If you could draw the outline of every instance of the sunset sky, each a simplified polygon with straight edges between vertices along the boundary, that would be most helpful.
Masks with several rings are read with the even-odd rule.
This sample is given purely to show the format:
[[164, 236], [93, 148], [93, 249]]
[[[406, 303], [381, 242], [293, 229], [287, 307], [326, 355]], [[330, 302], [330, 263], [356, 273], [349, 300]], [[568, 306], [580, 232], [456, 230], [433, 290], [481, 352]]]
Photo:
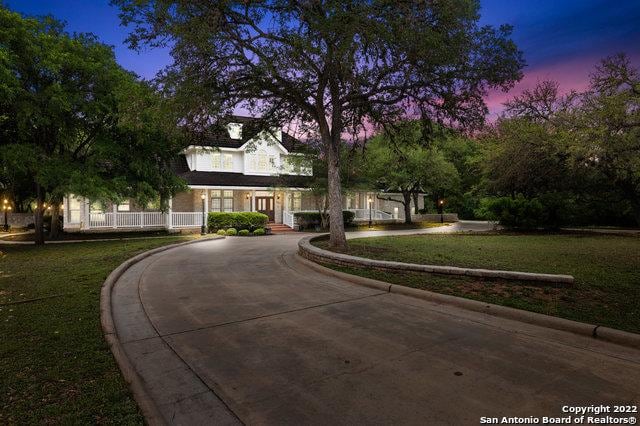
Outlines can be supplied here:
[[[562, 90], [581, 89], [585, 87], [595, 63], [603, 57], [620, 52], [626, 52], [636, 65], [640, 67], [640, 0], [620, 0], [616, 1], [594, 0], [482, 0], [481, 20], [483, 24], [499, 25], [505, 23], [514, 25], [514, 40], [524, 53], [527, 64], [524, 78], [509, 94], [493, 93], [486, 100], [493, 114], [499, 111], [504, 100], [541, 80], [550, 79], [558, 81]], [[167, 50], [152, 50], [139, 53], [129, 50], [124, 43], [128, 31], [120, 26], [116, 8], [109, 5], [109, 0], [5, 0], [6, 4], [12, 9], [28, 15], [50, 14], [67, 22], [69, 32], [93, 32], [104, 42], [114, 46], [118, 61], [124, 67], [146, 78], [152, 78], [156, 72], [172, 60]]]

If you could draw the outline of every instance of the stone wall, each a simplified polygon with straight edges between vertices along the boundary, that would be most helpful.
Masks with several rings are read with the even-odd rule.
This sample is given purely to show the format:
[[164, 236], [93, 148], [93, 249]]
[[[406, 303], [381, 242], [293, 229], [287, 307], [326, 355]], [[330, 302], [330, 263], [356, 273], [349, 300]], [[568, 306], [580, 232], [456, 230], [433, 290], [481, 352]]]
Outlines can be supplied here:
[[[172, 211], [177, 212], [193, 212], [201, 210], [201, 206], [197, 209], [195, 208], [196, 204], [196, 196], [200, 196], [194, 191], [189, 190], [187, 191], [181, 192], [175, 195], [172, 202]], [[200, 199], [197, 200], [200, 201]]]
[[[25, 228], [29, 225], [35, 222], [33, 213], [7, 213], [7, 222], [11, 228]], [[3, 213], [0, 217], [0, 226], [4, 226], [4, 216]]]

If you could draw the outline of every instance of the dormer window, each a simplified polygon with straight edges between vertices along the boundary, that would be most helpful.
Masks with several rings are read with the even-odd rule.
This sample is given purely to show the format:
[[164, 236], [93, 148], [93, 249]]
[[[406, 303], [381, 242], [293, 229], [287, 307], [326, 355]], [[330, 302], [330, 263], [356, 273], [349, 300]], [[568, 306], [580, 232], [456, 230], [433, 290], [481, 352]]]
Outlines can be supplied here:
[[212, 155], [212, 166], [213, 170], [218, 170], [231, 171], [233, 168], [233, 155], [229, 153], [222, 154], [218, 152], [214, 152]]
[[242, 139], [242, 124], [240, 123], [229, 123], [227, 126], [227, 130], [231, 139], [235, 139], [237, 140]]

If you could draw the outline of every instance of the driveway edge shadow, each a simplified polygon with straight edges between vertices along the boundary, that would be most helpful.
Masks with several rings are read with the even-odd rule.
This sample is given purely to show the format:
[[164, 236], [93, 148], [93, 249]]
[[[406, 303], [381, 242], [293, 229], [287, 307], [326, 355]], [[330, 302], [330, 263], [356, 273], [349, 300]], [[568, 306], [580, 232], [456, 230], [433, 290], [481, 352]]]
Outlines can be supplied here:
[[[301, 239], [298, 244], [298, 260], [319, 272], [345, 280], [355, 284], [399, 294], [440, 304], [447, 304], [468, 310], [548, 328], [568, 332], [633, 348], [640, 349], [640, 334], [633, 333], [592, 324], [585, 323], [499, 305], [492, 304], [465, 298], [437, 293], [363, 277], [334, 270], [317, 263], [322, 262], [333, 264], [360, 267], [378, 267], [374, 262], [384, 262], [336, 253], [321, 249], [311, 244], [312, 240], [323, 236], [310, 236]], [[343, 256], [355, 259], [361, 259], [367, 262], [361, 264], [354, 262], [341, 263], [342, 258], [336, 259], [335, 256]], [[403, 265], [399, 262], [391, 262], [398, 264]]]

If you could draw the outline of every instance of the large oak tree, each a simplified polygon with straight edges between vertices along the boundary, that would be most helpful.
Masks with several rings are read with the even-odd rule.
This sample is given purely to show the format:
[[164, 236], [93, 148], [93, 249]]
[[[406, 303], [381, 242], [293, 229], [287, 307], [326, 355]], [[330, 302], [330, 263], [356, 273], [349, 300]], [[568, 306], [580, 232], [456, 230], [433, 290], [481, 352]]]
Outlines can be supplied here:
[[481, 124], [487, 111], [483, 98], [489, 88], [508, 88], [521, 77], [522, 56], [510, 38], [511, 27], [479, 26], [479, 2], [475, 0], [434, 1], [430, 0], [397, 1], [381, 0], [230, 1], [192, 0], [112, 0], [120, 9], [123, 23], [134, 27], [129, 39], [133, 47], [171, 45], [174, 63], [165, 71], [163, 81], [167, 90], [188, 101], [184, 110], [185, 117], [199, 123], [221, 117], [242, 105], [263, 118], [266, 126], [295, 122], [305, 123], [322, 142], [326, 161], [329, 192], [331, 247], [346, 247], [343, 222], [340, 169], [340, 146], [349, 135], [360, 135], [366, 127], [396, 121], [407, 116], [421, 116], [426, 120], [471, 127]]
[[[61, 23], [51, 18], [27, 18], [0, 6], [0, 126], [2, 175], [12, 187], [29, 185], [34, 193], [36, 244], [44, 243], [43, 216], [46, 200], [52, 207], [52, 217], [57, 219], [63, 196], [69, 193], [100, 199], [116, 200], [125, 197], [132, 197], [144, 202], [159, 196], [167, 197], [185, 185], [171, 172], [170, 163], [181, 148], [176, 126], [153, 88], [142, 82], [117, 64], [111, 47], [105, 45], [89, 34], [68, 34]], [[52, 235], [56, 233], [57, 220], [52, 220]]]

